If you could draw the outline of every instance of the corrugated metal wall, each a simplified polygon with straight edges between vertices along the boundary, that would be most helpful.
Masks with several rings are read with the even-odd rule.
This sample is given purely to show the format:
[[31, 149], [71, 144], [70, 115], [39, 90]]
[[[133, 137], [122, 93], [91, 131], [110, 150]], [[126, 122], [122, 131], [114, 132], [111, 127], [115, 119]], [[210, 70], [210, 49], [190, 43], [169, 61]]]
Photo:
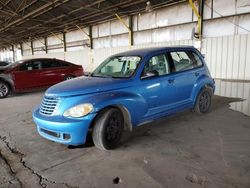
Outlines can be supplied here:
[[229, 36], [210, 38], [205, 39], [203, 42], [203, 48], [202, 52], [206, 55], [206, 61], [211, 73], [214, 78], [225, 79], [246, 80], [250, 80], [250, 34], [243, 34], [241, 35]]

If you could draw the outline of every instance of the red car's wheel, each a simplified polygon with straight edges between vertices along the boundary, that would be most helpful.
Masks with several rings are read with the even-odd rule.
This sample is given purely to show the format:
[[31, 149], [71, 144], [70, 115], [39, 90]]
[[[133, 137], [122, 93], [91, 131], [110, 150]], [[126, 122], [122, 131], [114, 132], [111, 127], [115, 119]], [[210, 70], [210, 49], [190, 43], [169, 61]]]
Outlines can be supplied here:
[[10, 93], [10, 87], [9, 86], [6, 82], [0, 81], [0, 98], [4, 98], [8, 96]]

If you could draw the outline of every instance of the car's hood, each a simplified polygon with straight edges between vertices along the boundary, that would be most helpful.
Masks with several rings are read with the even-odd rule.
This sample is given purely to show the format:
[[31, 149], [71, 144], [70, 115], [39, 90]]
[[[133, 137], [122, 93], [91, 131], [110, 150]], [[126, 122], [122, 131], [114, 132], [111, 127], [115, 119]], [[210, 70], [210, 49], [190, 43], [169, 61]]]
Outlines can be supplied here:
[[89, 77], [83, 76], [74, 79], [65, 81], [55, 85], [51, 87], [46, 91], [46, 95], [51, 96], [64, 97], [71, 96], [82, 95], [99, 92], [103, 92], [111, 90], [121, 89], [122, 88], [129, 87], [131, 82], [127, 79], [106, 78], [96, 77]]

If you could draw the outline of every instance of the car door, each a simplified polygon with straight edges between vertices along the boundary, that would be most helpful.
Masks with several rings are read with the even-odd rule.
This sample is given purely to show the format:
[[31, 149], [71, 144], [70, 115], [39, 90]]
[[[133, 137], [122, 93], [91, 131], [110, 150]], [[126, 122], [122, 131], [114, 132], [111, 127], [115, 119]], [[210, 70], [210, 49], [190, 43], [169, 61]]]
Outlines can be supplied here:
[[35, 87], [39, 87], [41, 86], [43, 81], [42, 80], [40, 75], [41, 67], [41, 61], [37, 60], [33, 60], [35, 61], [27, 61], [22, 63], [12, 74], [12, 77], [13, 75], [16, 90], [21, 90], [30, 89]]
[[169, 57], [171, 58], [171, 62], [173, 65], [174, 69], [173, 78], [175, 83], [176, 89], [176, 98], [177, 102], [179, 105], [183, 105], [187, 104], [191, 102], [191, 95], [194, 85], [201, 74], [202, 69], [201, 71], [200, 67], [202, 66], [202, 62], [198, 60], [199, 58], [196, 53], [190, 50], [176, 50], [178, 51], [173, 51], [169, 52]]
[[65, 67], [62, 67], [60, 61], [59, 61], [55, 59], [44, 59], [42, 62], [42, 73], [41, 73], [44, 78], [44, 82], [46, 86], [54, 85], [55, 84], [60, 82], [64, 80], [64, 77], [65, 75], [62, 70]]
[[[148, 104], [148, 112], [145, 116], [147, 117], [154, 116], [158, 114], [162, 113], [168, 110], [168, 107], [172, 105], [175, 101], [175, 97], [176, 91], [174, 84], [171, 82], [172, 76], [168, 74], [170, 73], [170, 72], [168, 60], [166, 56], [166, 53], [160, 53], [162, 54], [155, 55], [150, 58], [146, 63], [143, 70], [141, 78], [141, 82], [142, 86], [141, 90], [141, 94], [147, 102]], [[155, 74], [157, 75], [150, 76], [151, 73]]]

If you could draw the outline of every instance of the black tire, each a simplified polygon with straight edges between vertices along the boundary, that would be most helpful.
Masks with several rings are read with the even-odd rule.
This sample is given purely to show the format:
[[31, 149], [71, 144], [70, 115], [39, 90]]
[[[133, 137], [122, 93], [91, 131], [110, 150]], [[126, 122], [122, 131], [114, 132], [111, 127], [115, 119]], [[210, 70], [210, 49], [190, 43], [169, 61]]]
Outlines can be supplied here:
[[74, 76], [70, 75], [66, 75], [68, 76], [65, 76], [64, 80], [69, 80], [74, 78]]
[[97, 117], [94, 123], [94, 126], [92, 134], [93, 141], [96, 147], [97, 147], [102, 150], [110, 150], [115, 148], [119, 145], [122, 135], [124, 127], [124, 119], [123, 115], [121, 111], [115, 108], [109, 108], [100, 112]]
[[10, 86], [5, 82], [1, 81], [0, 82], [0, 98], [4, 98], [8, 96], [10, 94], [11, 90]]
[[204, 114], [210, 111], [211, 110], [212, 98], [213, 94], [212, 89], [208, 88], [205, 88], [201, 90], [196, 100], [194, 111], [198, 114]]

